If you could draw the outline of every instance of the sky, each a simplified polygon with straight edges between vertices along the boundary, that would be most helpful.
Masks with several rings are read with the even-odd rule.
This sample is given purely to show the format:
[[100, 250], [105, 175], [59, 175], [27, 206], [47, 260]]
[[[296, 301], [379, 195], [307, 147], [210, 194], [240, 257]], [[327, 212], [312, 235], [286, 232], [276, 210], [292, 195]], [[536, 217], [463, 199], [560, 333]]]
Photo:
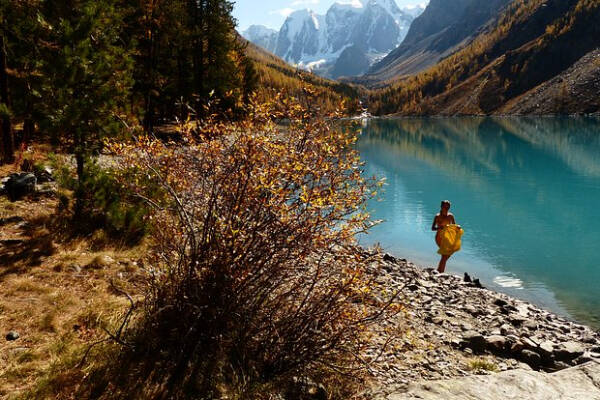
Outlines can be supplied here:
[[[320, 14], [324, 14], [327, 10], [336, 0], [234, 0], [234, 16], [238, 21], [238, 29], [240, 32], [245, 30], [251, 25], [257, 24], [266, 26], [270, 28], [279, 30], [286, 18], [292, 11], [302, 9], [309, 8]], [[423, 3], [424, 0], [395, 0], [400, 7]], [[338, 0], [341, 2], [349, 2], [349, 0]]]

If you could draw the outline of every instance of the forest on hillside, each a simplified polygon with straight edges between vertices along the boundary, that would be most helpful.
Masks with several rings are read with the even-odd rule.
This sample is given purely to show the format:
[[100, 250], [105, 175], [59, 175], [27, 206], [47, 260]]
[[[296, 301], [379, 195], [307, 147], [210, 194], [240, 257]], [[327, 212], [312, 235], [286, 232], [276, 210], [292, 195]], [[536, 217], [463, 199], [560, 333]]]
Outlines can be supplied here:
[[[544, 1], [515, 0], [485, 30], [463, 48], [447, 57], [431, 68], [411, 76], [405, 76], [381, 89], [372, 91], [370, 97], [370, 110], [377, 115], [394, 114], [414, 115], [451, 114], [477, 114], [502, 113], [503, 107], [544, 82], [560, 74], [584, 56], [598, 47], [599, 31], [595, 22], [600, 14], [600, 3], [594, 0]], [[589, 107], [582, 104], [588, 100], [571, 98], [565, 82], [556, 90], [552, 100], [556, 104], [552, 109], [552, 113], [565, 113], [588, 112]], [[583, 98], [594, 93], [580, 93]], [[593, 90], [591, 81], [589, 87]]]
[[349, 87], [302, 73], [245, 42], [235, 31], [236, 22], [231, 14], [234, 3], [220, 0], [156, 0], [152, 1], [120, 0], [61, 0], [57, 1], [31, 0], [0, 0], [0, 117], [2, 121], [2, 159], [9, 163], [13, 161], [15, 148], [43, 136], [77, 154], [81, 168], [84, 159], [98, 152], [102, 137], [123, 135], [134, 126], [150, 134], [157, 126], [188, 118], [198, 118], [216, 110], [234, 118], [244, 117], [246, 104], [273, 99], [281, 92], [290, 96], [301, 96], [304, 86], [311, 85], [319, 91], [319, 96], [315, 96], [315, 105], [332, 111], [345, 101], [348, 108], [356, 106], [357, 91]]
[[256, 71], [234, 35], [235, 21], [231, 18], [232, 3], [224, 1], [148, 1], [72, 0], [59, 1], [25, 0], [2, 0], [0, 4], [0, 68], [3, 157], [5, 162], [13, 161], [15, 146], [14, 131], [18, 132], [17, 143], [32, 141], [39, 134], [48, 135], [54, 143], [65, 145], [82, 159], [98, 150], [101, 137], [122, 133], [125, 126], [138, 123], [148, 132], [158, 125], [176, 118], [184, 119], [191, 113], [199, 113], [210, 99], [218, 99], [221, 108], [235, 114], [256, 87]]

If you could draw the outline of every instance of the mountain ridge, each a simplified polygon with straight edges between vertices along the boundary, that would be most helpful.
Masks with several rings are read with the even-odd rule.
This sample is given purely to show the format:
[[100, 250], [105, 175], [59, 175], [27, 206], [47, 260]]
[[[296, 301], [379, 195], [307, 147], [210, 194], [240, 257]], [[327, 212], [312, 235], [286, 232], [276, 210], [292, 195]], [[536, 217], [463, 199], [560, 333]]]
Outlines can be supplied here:
[[[413, 19], [424, 9], [417, 6], [401, 9], [394, 0], [355, 0], [349, 3], [335, 2], [323, 16], [308, 9], [298, 10], [289, 15], [277, 34], [276, 43], [273, 47], [273, 38], [274, 32], [265, 27], [254, 26], [241, 33], [245, 38], [273, 53], [291, 64], [329, 78], [337, 78], [348, 73], [363, 74], [371, 64], [383, 57], [401, 43], [408, 31]], [[357, 69], [355, 64], [346, 69], [337, 62], [344, 51], [350, 47], [361, 60], [368, 59], [370, 65], [360, 64], [363, 68]], [[356, 53], [360, 48], [361, 54]]]
[[381, 60], [373, 65], [363, 77], [357, 78], [356, 82], [371, 87], [382, 87], [386, 82], [399, 76], [406, 76], [418, 73], [434, 65], [439, 61], [469, 44], [498, 14], [511, 0], [491, 0], [482, 4], [477, 0], [456, 0], [450, 5], [444, 0], [432, 0], [422, 14], [415, 19], [402, 43]]
[[[586, 100], [598, 98], [598, 74], [600, 63], [597, 51], [600, 47], [600, 28], [596, 21], [600, 20], [600, 3], [595, 0], [535, 0], [527, 3], [517, 0], [506, 9], [491, 28], [481, 34], [467, 46], [425, 71], [411, 77], [402, 79], [390, 87], [371, 92], [371, 110], [377, 114], [419, 115], [548, 114], [599, 113], [598, 102]], [[552, 96], [548, 100], [539, 96]], [[564, 84], [564, 89], [556, 86]]]

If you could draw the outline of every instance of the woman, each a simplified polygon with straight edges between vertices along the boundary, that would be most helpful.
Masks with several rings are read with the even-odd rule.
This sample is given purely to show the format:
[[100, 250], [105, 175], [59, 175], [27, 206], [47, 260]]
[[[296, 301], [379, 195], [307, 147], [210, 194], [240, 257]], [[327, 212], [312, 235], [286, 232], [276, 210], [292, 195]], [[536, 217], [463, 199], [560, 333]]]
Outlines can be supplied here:
[[[460, 250], [460, 239], [462, 235], [462, 229], [457, 225], [453, 214], [449, 212], [451, 205], [450, 201], [446, 200], [441, 202], [441, 208], [440, 213], [435, 216], [432, 226], [432, 231], [437, 231], [436, 236], [436, 242], [440, 249], [437, 253], [441, 254], [441, 259], [438, 266], [438, 272], [443, 273], [445, 272], [446, 264], [447, 260], [450, 258], [454, 251]], [[446, 249], [442, 250], [442, 233], [444, 229], [451, 225], [456, 227], [456, 235], [452, 237], [455, 238], [457, 246], [453, 251], [449, 251]]]

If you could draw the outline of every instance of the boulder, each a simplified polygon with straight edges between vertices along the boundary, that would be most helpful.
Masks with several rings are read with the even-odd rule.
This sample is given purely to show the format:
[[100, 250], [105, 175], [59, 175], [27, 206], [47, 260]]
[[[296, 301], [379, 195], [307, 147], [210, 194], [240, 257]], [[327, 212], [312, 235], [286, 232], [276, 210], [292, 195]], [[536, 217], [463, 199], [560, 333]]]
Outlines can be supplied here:
[[14, 331], [11, 331], [7, 333], [5, 337], [7, 341], [14, 341], [18, 339], [19, 339], [20, 336], [18, 332]]
[[533, 368], [538, 368], [541, 364], [541, 356], [536, 352], [531, 350], [525, 349], [523, 349], [520, 354], [520, 358], [526, 363]]
[[508, 324], [504, 323], [506, 324], [501, 325], [500, 330], [501, 334], [504, 335], [509, 335], [514, 333], [514, 330], [512, 326]]
[[495, 353], [503, 352], [506, 348], [507, 344], [507, 340], [506, 337], [499, 335], [493, 335], [485, 337], [485, 340], [487, 349]]
[[11, 201], [15, 201], [27, 195], [34, 193], [37, 180], [34, 174], [30, 173], [12, 173], [4, 183], [4, 190], [8, 196]]
[[542, 400], [600, 400], [600, 364], [590, 363], [563, 370], [552, 374], [523, 370], [511, 370], [490, 375], [465, 377], [447, 380], [433, 381], [424, 381], [410, 384], [406, 392], [387, 395], [386, 400], [414, 400], [418, 399], [439, 400], [467, 400], [471, 399], [486, 400], [515, 399]]
[[532, 320], [526, 320], [528, 321], [524, 321], [522, 325], [523, 327], [524, 328], [529, 329], [534, 331], [538, 329], [538, 323]]
[[566, 342], [562, 343], [555, 347], [554, 351], [554, 355], [557, 361], [571, 361], [584, 354], [584, 349], [579, 343], [573, 342]]
[[54, 181], [53, 170], [50, 166], [45, 166], [35, 170], [35, 173], [38, 183], [43, 183], [52, 182]]
[[387, 253], [386, 252], [383, 256], [383, 260], [388, 262], [392, 262], [394, 263], [396, 262], [396, 258], [393, 256]]
[[499, 307], [503, 307], [507, 305], [508, 303], [504, 299], [498, 298], [496, 300], [495, 298], [494, 304], [498, 306]]
[[467, 331], [462, 335], [463, 341], [463, 346], [471, 348], [474, 351], [483, 351], [486, 347], [486, 341], [484, 336], [480, 333], [476, 331]]
[[553, 342], [549, 341], [544, 341], [539, 345], [538, 349], [540, 354], [546, 358], [550, 358], [552, 355], [554, 351], [555, 344]]

